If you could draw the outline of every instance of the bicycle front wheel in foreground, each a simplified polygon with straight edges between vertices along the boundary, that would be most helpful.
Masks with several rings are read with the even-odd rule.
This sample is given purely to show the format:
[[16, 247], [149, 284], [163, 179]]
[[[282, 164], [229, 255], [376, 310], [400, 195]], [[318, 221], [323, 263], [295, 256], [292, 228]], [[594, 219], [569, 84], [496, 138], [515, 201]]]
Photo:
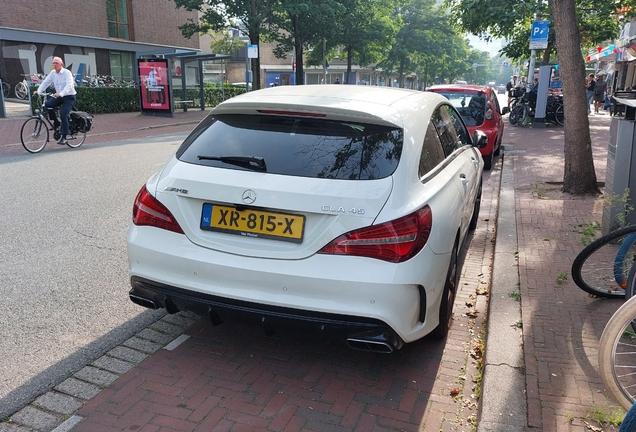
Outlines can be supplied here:
[[81, 146], [85, 141], [87, 133], [85, 132], [78, 132], [76, 133], [71, 135], [67, 137], [67, 145], [72, 148], [76, 148]]
[[572, 278], [578, 287], [589, 293], [599, 297], [620, 298], [625, 297], [625, 289], [630, 270], [636, 259], [636, 224], [610, 232], [586, 246], [576, 257], [571, 268]]
[[632, 298], [626, 302], [615, 312], [606, 325], [599, 342], [598, 358], [600, 374], [608, 391], [624, 409], [629, 410], [636, 400], [636, 334], [631, 325], [636, 316], [636, 298]]
[[48, 140], [48, 129], [44, 121], [38, 118], [31, 118], [24, 123], [21, 130], [21, 141], [24, 148], [31, 153], [36, 153], [41, 151], [45, 147]]

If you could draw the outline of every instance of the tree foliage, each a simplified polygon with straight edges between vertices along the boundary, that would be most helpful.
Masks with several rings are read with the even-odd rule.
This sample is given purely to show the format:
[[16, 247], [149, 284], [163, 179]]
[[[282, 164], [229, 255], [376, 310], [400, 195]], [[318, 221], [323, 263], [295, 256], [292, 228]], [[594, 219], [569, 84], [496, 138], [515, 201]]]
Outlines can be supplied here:
[[[198, 22], [190, 21], [179, 27], [183, 35], [188, 38], [197, 33], [207, 33], [211, 31], [221, 31], [230, 28], [237, 28], [248, 36], [251, 44], [259, 45], [264, 21], [271, 14], [272, 3], [276, 0], [174, 0], [178, 8], [183, 8], [189, 11], [198, 11], [202, 14]], [[252, 69], [254, 80], [254, 88], [258, 89], [260, 85], [260, 62], [257, 58], [252, 60]]]
[[266, 40], [275, 41], [277, 45], [274, 52], [277, 57], [285, 58], [288, 52], [293, 51], [296, 59], [296, 85], [304, 84], [303, 56], [305, 51], [314, 46], [320, 45], [327, 34], [335, 32], [336, 17], [342, 13], [342, 6], [334, 0], [279, 0], [272, 6], [272, 12], [266, 23]]
[[[534, 19], [550, 20], [552, 28], [549, 37], [549, 48], [544, 56], [544, 63], [550, 58], [551, 49], [556, 46], [558, 50], [560, 70], [563, 86], [565, 123], [565, 152], [564, 191], [576, 194], [581, 194], [598, 192], [591, 148], [591, 142], [585, 96], [584, 78], [585, 72], [581, 49], [601, 43], [605, 40], [617, 36], [619, 25], [615, 15], [622, 1], [592, 0], [549, 0], [547, 9], [542, 1], [511, 0], [507, 2], [493, 2], [489, 0], [446, 0], [452, 14], [463, 29], [471, 33], [487, 38], [491, 36], [509, 39], [511, 43], [502, 51], [513, 59], [528, 58], [530, 53], [529, 42], [531, 23]], [[581, 34], [586, 35], [582, 40]]]

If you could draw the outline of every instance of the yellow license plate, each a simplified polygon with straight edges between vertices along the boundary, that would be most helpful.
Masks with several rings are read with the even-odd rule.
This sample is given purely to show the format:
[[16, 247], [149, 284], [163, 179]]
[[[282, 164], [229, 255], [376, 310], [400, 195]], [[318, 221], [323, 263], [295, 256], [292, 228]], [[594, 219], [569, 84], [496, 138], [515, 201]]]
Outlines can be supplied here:
[[205, 230], [216, 231], [256, 238], [266, 238], [301, 243], [303, 237], [305, 217], [301, 215], [288, 214], [250, 209], [238, 209], [233, 207], [216, 205], [205, 203], [202, 210], [201, 229]]

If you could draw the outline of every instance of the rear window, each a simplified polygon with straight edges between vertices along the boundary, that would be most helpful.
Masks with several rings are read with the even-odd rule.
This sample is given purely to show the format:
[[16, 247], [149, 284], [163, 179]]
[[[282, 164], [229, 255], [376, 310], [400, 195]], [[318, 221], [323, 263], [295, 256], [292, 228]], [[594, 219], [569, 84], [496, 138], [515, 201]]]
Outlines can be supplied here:
[[351, 122], [334, 121], [317, 118], [292, 117], [257, 115], [228, 115], [209, 116], [200, 123], [180, 147], [176, 155], [179, 160], [194, 164], [236, 170], [248, 170], [302, 177], [336, 179], [364, 180], [385, 178], [395, 171], [402, 153], [403, 131], [398, 128]]
[[435, 92], [446, 97], [457, 110], [467, 126], [478, 126], [482, 124], [485, 118], [486, 104], [487, 100], [485, 94], [462, 92], [450, 92]]

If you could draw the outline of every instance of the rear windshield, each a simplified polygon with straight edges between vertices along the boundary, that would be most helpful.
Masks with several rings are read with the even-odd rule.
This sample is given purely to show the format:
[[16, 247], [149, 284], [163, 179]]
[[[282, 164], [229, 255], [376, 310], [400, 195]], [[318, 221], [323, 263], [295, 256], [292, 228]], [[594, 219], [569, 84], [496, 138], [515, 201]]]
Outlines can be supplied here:
[[467, 126], [478, 126], [484, 123], [486, 107], [486, 96], [482, 94], [462, 92], [454, 92], [450, 91], [446, 92], [435, 92], [446, 97], [458, 111]]
[[200, 165], [238, 170], [251, 170], [263, 172], [313, 178], [364, 180], [385, 178], [393, 173], [398, 165], [402, 150], [403, 134], [401, 129], [383, 126], [312, 118], [257, 115], [228, 115], [209, 116], [198, 125], [177, 151], [176, 157], [184, 162]]

